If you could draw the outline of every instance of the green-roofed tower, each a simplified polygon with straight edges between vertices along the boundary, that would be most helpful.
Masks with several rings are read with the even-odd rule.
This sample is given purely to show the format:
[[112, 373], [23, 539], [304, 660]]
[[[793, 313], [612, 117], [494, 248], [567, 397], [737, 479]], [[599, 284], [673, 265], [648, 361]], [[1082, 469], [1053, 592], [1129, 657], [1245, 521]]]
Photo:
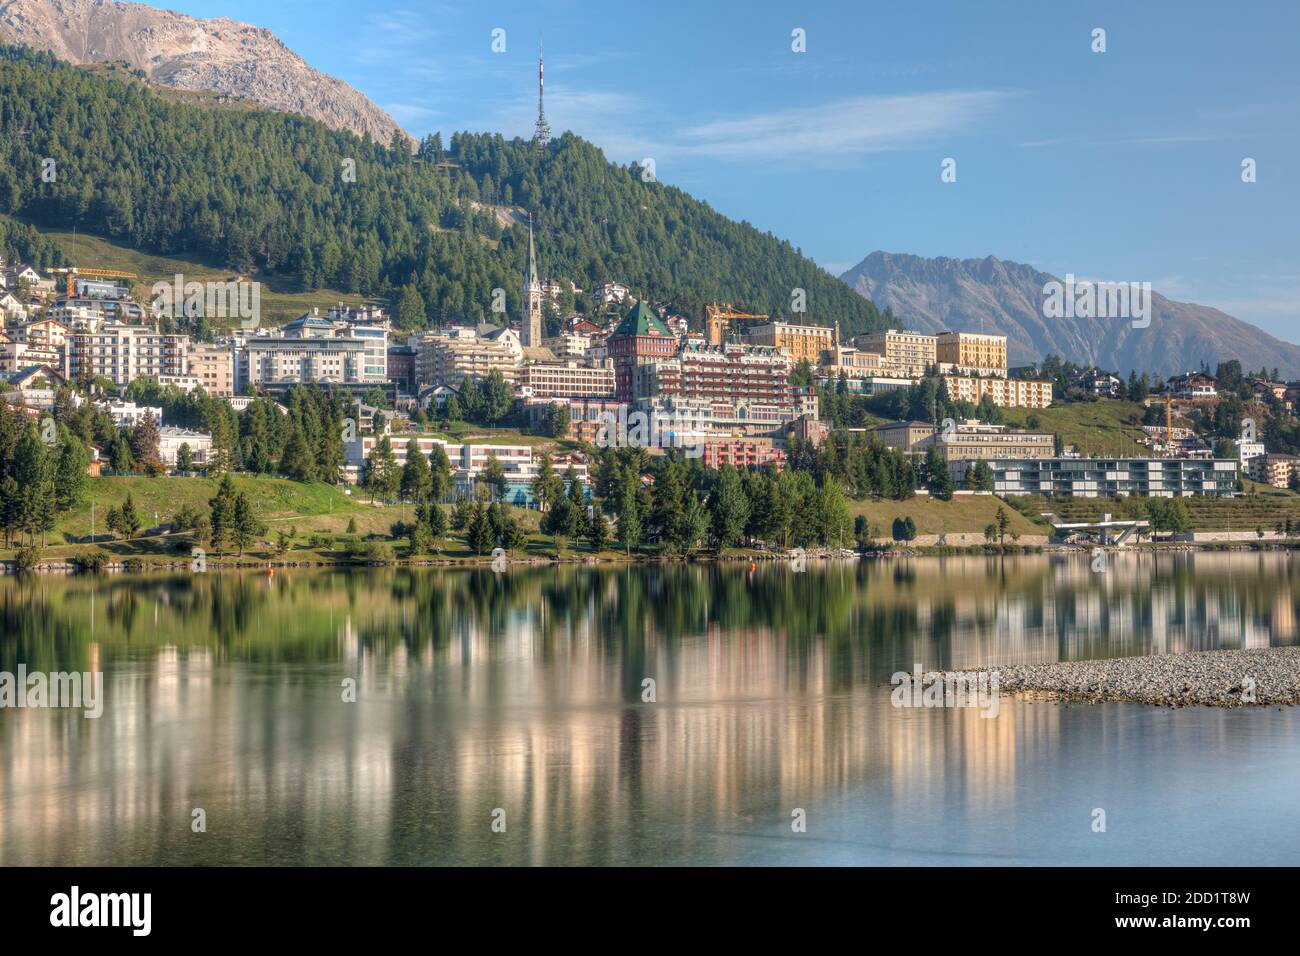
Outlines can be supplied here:
[[678, 344], [676, 337], [645, 300], [638, 300], [631, 306], [607, 341], [608, 356], [612, 359], [615, 371], [615, 398], [620, 401], [632, 401], [639, 397], [635, 394], [637, 365], [650, 362], [671, 359], [677, 350]]

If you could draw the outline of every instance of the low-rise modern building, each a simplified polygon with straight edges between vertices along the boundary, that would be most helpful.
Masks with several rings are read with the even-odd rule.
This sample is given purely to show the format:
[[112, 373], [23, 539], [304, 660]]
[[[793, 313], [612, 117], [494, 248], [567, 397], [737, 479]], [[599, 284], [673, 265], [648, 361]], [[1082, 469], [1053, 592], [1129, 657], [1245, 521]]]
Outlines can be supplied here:
[[[451, 443], [425, 435], [388, 435], [398, 468], [405, 465], [408, 443], [414, 438], [422, 454], [430, 456], [435, 446], [440, 446], [450, 463], [453, 487], [452, 499], [473, 498], [483, 485], [483, 471], [493, 457], [501, 466], [505, 479], [504, 502], [525, 507], [534, 503], [532, 484], [538, 473], [539, 461], [535, 459], [532, 446], [499, 444]], [[354, 483], [359, 482], [364, 474], [366, 462], [379, 438], [372, 435], [365, 435], [345, 444], [344, 480]], [[585, 464], [573, 463], [575, 473], [583, 484], [587, 483], [587, 470]], [[568, 462], [556, 468], [561, 477], [568, 466]]]
[[1154, 497], [1231, 496], [1235, 494], [1238, 463], [1231, 459], [1196, 459], [1176, 458], [1156, 459], [1074, 458], [1053, 457], [1038, 459], [1000, 459], [989, 462], [994, 478], [994, 492], [1000, 495], [1034, 495], [1078, 497], [1134, 496]]
[[930, 423], [914, 420], [900, 420], [875, 426], [872, 430], [888, 448], [912, 452], [920, 442], [934, 435], [937, 430], [936, 426]]
[[959, 477], [968, 462], [981, 460], [988, 461], [998, 459], [1040, 459], [1052, 457], [1055, 453], [1055, 440], [1053, 434], [1013, 431], [1002, 425], [995, 425], [974, 421], [957, 422], [948, 429], [937, 431], [915, 443], [912, 450], [924, 454], [932, 445], [937, 447], [955, 477]]
[[196, 468], [206, 467], [210, 460], [213, 444], [212, 435], [183, 428], [167, 426], [159, 428], [159, 455], [164, 465], [170, 469], [178, 468], [178, 460], [182, 446], [187, 446], [191, 456], [192, 466]]
[[117, 428], [131, 428], [143, 422], [146, 418], [151, 417], [155, 423], [162, 423], [162, 407], [141, 406], [134, 403], [120, 400], [113, 400], [100, 406], [111, 418]]

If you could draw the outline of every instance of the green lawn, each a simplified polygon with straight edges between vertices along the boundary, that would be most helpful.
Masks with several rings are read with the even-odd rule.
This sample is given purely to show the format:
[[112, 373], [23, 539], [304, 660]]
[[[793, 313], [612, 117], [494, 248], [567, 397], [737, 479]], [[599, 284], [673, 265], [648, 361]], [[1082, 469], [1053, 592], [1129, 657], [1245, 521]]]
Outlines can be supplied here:
[[1140, 403], [1106, 400], [1055, 406], [1045, 409], [1003, 409], [1007, 424], [1014, 428], [1029, 428], [1029, 418], [1037, 418], [1037, 431], [1060, 434], [1065, 444], [1077, 446], [1084, 455], [1114, 456], [1148, 456], [1151, 450], [1139, 443], [1144, 436], [1141, 425], [1145, 410]]
[[[1247, 494], [1232, 498], [1190, 497], [1181, 499], [1188, 508], [1192, 529], [1198, 531], [1252, 531], [1258, 529], [1272, 531], [1278, 523], [1290, 519], [1293, 525], [1300, 525], [1300, 495], [1284, 490], [1248, 483]], [[1134, 499], [1074, 499], [1049, 503], [1041, 497], [1032, 496], [1016, 499], [1017, 506], [1034, 514], [1051, 510], [1068, 522], [1098, 520], [1103, 513], [1110, 513], [1117, 517], [1129, 517], [1139, 502]], [[1258, 489], [1258, 494], [1251, 494], [1251, 488]]]
[[1037, 525], [1001, 499], [991, 495], [960, 495], [946, 502], [924, 497], [919, 497], [903, 501], [867, 499], [863, 501], [850, 501], [850, 509], [855, 518], [859, 514], [866, 515], [876, 538], [889, 538], [894, 518], [911, 516], [919, 534], [935, 534], [963, 532], [980, 534], [990, 524], [996, 523], [996, 514], [1000, 506], [1010, 519], [1008, 534], [1041, 535], [1051, 532], [1047, 525]]
[[[382, 508], [369, 503], [359, 494], [351, 496], [327, 484], [294, 482], [286, 479], [240, 475], [232, 478], [236, 491], [246, 491], [272, 537], [279, 529], [294, 526], [300, 535], [313, 532], [345, 531], [349, 521], [355, 519], [358, 533], [387, 532], [393, 521], [409, 519], [411, 507]], [[219, 482], [215, 479], [192, 477], [109, 477], [93, 479], [84, 505], [60, 515], [47, 541], [54, 549], [61, 545], [83, 545], [91, 535], [92, 502], [96, 536], [107, 536], [106, 514], [110, 508], [120, 506], [129, 493], [142, 521], [142, 530], [166, 523], [186, 505], [204, 514]]]

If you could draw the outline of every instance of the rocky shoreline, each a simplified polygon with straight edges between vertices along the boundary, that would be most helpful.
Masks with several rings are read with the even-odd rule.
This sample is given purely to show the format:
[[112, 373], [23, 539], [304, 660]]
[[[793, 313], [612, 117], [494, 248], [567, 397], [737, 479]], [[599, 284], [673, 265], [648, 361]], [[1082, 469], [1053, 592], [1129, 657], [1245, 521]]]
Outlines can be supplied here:
[[1300, 705], [1300, 646], [1237, 650], [1224, 650], [1000, 667], [989, 672], [999, 674], [999, 692], [1036, 699], [1089, 702], [1122, 701], [1174, 707], [1203, 705], [1221, 707]]

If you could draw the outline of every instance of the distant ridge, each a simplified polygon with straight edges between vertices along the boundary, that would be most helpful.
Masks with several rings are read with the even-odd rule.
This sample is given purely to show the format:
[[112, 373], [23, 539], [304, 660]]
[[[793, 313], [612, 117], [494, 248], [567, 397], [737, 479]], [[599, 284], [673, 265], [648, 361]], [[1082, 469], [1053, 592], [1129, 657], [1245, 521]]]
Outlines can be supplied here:
[[142, 4], [85, 0], [0, 0], [0, 42], [32, 47], [77, 65], [122, 61], [145, 73], [151, 81], [184, 90], [206, 90], [249, 100], [267, 108], [312, 117], [336, 129], [368, 134], [376, 141], [389, 146], [395, 133], [409, 141], [410, 137], [392, 117], [352, 87], [309, 66], [270, 31], [226, 18], [200, 19]]
[[1277, 369], [1286, 378], [1300, 377], [1300, 346], [1280, 340], [1258, 328], [1211, 307], [1173, 301], [1153, 291], [1151, 326], [1137, 329], [1126, 319], [1045, 318], [1042, 309], [1044, 284], [1059, 278], [1024, 264], [987, 257], [979, 259], [928, 258], [876, 250], [840, 278], [883, 310], [889, 308], [905, 327], [931, 333], [951, 329], [980, 330], [1007, 335], [1010, 364], [1030, 364], [1052, 353], [1081, 365], [1095, 365], [1125, 374], [1134, 369], [1165, 376], [1235, 358], [1248, 370]]

